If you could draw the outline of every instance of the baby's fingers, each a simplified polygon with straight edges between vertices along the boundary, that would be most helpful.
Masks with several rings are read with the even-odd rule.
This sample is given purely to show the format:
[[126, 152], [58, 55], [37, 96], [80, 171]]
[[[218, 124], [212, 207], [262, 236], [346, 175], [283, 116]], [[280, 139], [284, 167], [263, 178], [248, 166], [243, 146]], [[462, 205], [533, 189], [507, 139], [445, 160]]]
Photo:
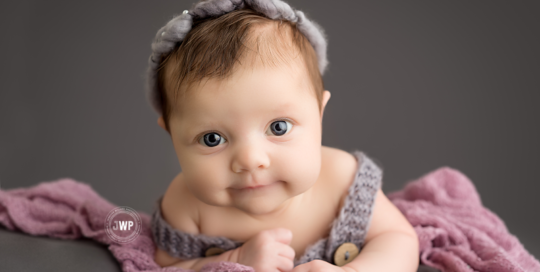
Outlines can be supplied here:
[[280, 256], [290, 260], [294, 260], [295, 254], [295, 252], [293, 248], [289, 246], [284, 244], [280, 244], [278, 251], [278, 256]]
[[292, 233], [290, 230], [283, 228], [276, 228], [274, 229], [266, 230], [267, 234], [273, 238], [274, 240], [287, 245], [290, 244], [290, 243], [292, 239]]
[[290, 259], [285, 257], [279, 256], [276, 262], [276, 267], [278, 271], [283, 272], [287, 272], [291, 271], [294, 267], [294, 262]]

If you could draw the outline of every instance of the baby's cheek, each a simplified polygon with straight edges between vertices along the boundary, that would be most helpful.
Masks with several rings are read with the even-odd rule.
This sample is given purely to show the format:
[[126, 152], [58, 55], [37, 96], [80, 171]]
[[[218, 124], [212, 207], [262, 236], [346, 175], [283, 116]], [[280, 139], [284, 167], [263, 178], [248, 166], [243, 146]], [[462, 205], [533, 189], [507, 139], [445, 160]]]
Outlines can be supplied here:
[[307, 142], [307, 141], [302, 144], [295, 147], [287, 151], [287, 156], [285, 156], [277, 162], [285, 175], [284, 180], [289, 183], [295, 194], [303, 193], [312, 186], [319, 176], [321, 161], [321, 149], [320, 144], [317, 146], [316, 142]]
[[227, 204], [227, 198], [224, 190], [229, 186], [227, 181], [228, 173], [223, 169], [223, 165], [217, 164], [213, 164], [209, 161], [199, 163], [195, 160], [190, 162], [188, 166], [185, 169], [184, 176], [188, 187], [195, 196], [200, 200], [210, 205], [223, 205]]

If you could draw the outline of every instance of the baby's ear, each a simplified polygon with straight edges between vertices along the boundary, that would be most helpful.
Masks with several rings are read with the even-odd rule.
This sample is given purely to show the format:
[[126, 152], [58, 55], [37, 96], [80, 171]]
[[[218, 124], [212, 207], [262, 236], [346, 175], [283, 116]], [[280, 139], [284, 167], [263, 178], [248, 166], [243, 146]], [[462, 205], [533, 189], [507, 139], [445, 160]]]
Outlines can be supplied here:
[[327, 90], [326, 89], [323, 93], [322, 99], [321, 112], [321, 121], [323, 116], [324, 110], [331, 96], [330, 92]]
[[160, 116], [157, 120], [158, 125], [163, 129], [168, 132], [165, 122], [162, 116]]

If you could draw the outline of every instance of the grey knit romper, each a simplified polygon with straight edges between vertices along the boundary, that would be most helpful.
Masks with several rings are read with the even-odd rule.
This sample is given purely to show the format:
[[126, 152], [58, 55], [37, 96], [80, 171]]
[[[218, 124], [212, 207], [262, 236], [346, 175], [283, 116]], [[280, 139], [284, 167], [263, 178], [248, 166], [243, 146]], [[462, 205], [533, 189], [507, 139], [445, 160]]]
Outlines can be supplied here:
[[[356, 245], [357, 249], [361, 249], [370, 223], [376, 193], [382, 184], [382, 170], [360, 151], [354, 151], [353, 154], [359, 163], [353, 184], [349, 188], [345, 202], [338, 216], [333, 223], [329, 235], [307, 248], [303, 256], [297, 256], [294, 266], [318, 259], [336, 264], [334, 259], [336, 251], [341, 245], [351, 243]], [[161, 197], [157, 203], [155, 210], [152, 216], [151, 228], [154, 240], [157, 246], [163, 250], [168, 252], [171, 256], [186, 260], [205, 256], [205, 252], [211, 248], [218, 248], [226, 251], [242, 246], [241, 242], [231, 240], [225, 237], [209, 236], [201, 234], [196, 235], [183, 232], [173, 228], [162, 217], [160, 207]]]

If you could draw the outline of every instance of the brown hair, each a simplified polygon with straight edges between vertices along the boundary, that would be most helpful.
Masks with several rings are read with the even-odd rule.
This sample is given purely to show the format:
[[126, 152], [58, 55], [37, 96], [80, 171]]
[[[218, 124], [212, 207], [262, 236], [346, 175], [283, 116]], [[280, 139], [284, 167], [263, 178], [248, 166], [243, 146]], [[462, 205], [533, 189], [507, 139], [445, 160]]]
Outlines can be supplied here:
[[[158, 69], [157, 82], [163, 116], [167, 130], [169, 130], [169, 118], [173, 109], [171, 101], [176, 101], [179, 94], [183, 97], [193, 83], [212, 78], [224, 79], [231, 75], [234, 70], [235, 63], [245, 59], [254, 62], [257, 57], [266, 65], [290, 64], [290, 60], [296, 57], [293, 53], [300, 53], [320, 108], [324, 89], [322, 77], [319, 71], [316, 53], [307, 38], [297, 29], [296, 24], [285, 20], [279, 21], [270, 19], [255, 11], [247, 9], [236, 10], [216, 18], [207, 18], [200, 20], [194, 20], [192, 29], [186, 36], [180, 45], [167, 55], [163, 56]], [[249, 52], [251, 48], [247, 45], [254, 45], [256, 54], [246, 54], [246, 48]]]

